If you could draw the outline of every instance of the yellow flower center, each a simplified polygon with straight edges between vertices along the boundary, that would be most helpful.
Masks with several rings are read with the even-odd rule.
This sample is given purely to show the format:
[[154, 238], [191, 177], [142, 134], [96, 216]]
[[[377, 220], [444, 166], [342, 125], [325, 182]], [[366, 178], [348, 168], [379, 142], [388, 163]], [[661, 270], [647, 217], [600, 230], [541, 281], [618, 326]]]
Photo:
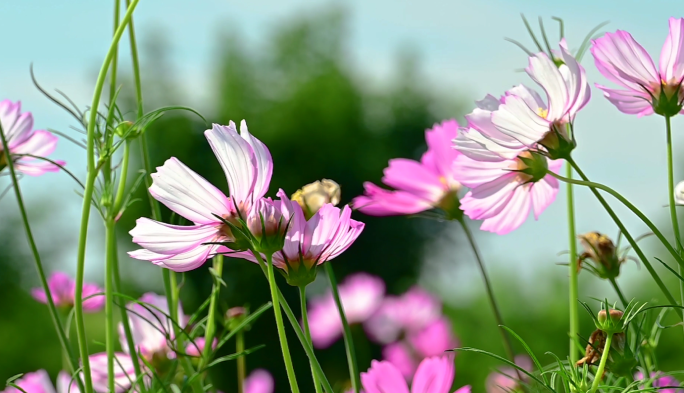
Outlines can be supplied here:
[[537, 114], [541, 117], [545, 119], [547, 118], [548, 114], [548, 109], [545, 109], [540, 107], [540, 108], [537, 109]]

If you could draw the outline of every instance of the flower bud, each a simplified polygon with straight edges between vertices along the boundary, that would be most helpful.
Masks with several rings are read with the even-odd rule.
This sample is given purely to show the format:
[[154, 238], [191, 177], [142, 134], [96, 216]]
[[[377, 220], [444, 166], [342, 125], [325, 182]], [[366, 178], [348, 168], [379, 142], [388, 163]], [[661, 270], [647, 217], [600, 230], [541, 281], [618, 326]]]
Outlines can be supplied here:
[[341, 195], [341, 189], [338, 183], [329, 179], [324, 179], [306, 185], [292, 195], [291, 200], [299, 204], [302, 208], [307, 219], [311, 218], [323, 205], [329, 203], [335, 206], [340, 203]]
[[[230, 332], [238, 328], [239, 326], [245, 319], [248, 315], [248, 310], [244, 307], [233, 307], [228, 310], [226, 314], [226, 326]], [[245, 329], [249, 329], [248, 325]]]
[[127, 136], [130, 136], [129, 131], [133, 123], [129, 121], [122, 121], [115, 129], [115, 134], [121, 138], [123, 138]]
[[614, 333], [612, 334], [621, 333], [625, 330], [622, 322], [622, 318], [624, 314], [621, 310], [611, 309], [608, 311], [604, 310], [600, 310], [597, 317], [597, 328], [607, 333]]
[[580, 269], [583, 261], [588, 259], [594, 263], [594, 267], [593, 271], [601, 278], [606, 279], [614, 279], [620, 274], [620, 267], [623, 262], [619, 257], [615, 246], [610, 238], [598, 232], [589, 232], [578, 236], [585, 251], [580, 255], [579, 264]]
[[284, 247], [285, 237], [289, 221], [289, 217], [284, 216], [280, 208], [269, 198], [262, 198], [257, 201], [254, 208], [247, 219], [247, 225], [249, 230], [253, 237], [252, 243], [255, 251], [270, 254], [280, 251]]

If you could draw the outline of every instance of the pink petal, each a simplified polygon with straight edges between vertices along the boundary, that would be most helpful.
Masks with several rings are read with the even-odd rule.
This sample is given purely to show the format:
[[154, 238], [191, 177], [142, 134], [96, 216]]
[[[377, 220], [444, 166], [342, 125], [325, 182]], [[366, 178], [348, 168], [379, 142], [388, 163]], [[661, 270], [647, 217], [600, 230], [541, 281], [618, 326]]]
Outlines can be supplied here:
[[411, 393], [449, 393], [454, 377], [454, 357], [452, 353], [448, 355], [439, 356], [424, 359], [419, 366], [414, 377], [412, 385]]
[[273, 378], [269, 372], [265, 370], [261, 369], [257, 369], [252, 372], [244, 381], [244, 393], [273, 393], [274, 389], [274, 382]]
[[[189, 342], [186, 344], [185, 353], [188, 356], [196, 357], [200, 357], [203, 352], [206, 345], [206, 339], [203, 337], [199, 337], [195, 339], [194, 338], [193, 342]], [[218, 345], [218, 341], [215, 337], [212, 342], [212, 349], [215, 350]]]
[[471, 393], [472, 388], [471, 387], [470, 385], [466, 385], [456, 390], [454, 393]]
[[671, 17], [669, 20], [669, 33], [662, 48], [659, 65], [660, 71], [660, 77], [667, 83], [679, 84], [684, 76], [684, 19]]
[[159, 254], [145, 249], [136, 250], [128, 253], [131, 258], [149, 261], [157, 265], [162, 266], [177, 272], [183, 272], [193, 270], [203, 265], [206, 260], [214, 256], [220, 246], [216, 245], [208, 245], [204, 246], [199, 246], [186, 252], [174, 255]]
[[564, 107], [563, 114], [568, 116], [570, 121], [575, 117], [576, 113], [584, 107], [590, 99], [591, 93], [584, 68], [578, 62], [569, 52], [566, 45], [565, 38], [560, 43], [560, 51], [562, 59], [564, 63], [559, 70], [568, 89], [568, 99]]
[[[55, 393], [55, 390], [49, 377], [48, 373], [44, 370], [39, 370], [34, 372], [24, 374], [22, 377], [14, 382], [18, 386], [27, 393]], [[2, 392], [5, 393], [22, 393], [22, 391], [13, 387], [9, 387]]]
[[56, 387], [57, 393], [80, 393], [79, 389], [78, 384], [74, 378], [70, 374], [65, 371], [60, 371], [57, 377], [56, 383]]
[[[492, 113], [492, 121], [499, 131], [516, 139], [528, 146], [532, 146], [544, 136], [550, 129], [549, 121], [542, 117], [537, 112], [538, 108], [530, 108], [522, 97], [509, 95], [504, 98], [504, 102], [497, 111]], [[555, 90], [551, 90], [553, 94], [568, 94]]]
[[532, 205], [535, 219], [538, 219], [540, 215], [555, 199], [558, 192], [559, 186], [558, 179], [548, 175], [541, 180], [533, 184], [530, 189]]
[[0, 102], [0, 125], [1, 125], [7, 141], [10, 151], [12, 151], [16, 145], [22, 143], [31, 136], [33, 124], [33, 118], [30, 112], [21, 113], [21, 101], [14, 103], [9, 100], [4, 100]]
[[604, 96], [620, 111], [627, 114], [636, 114], [640, 117], [653, 114], [653, 108], [651, 103], [652, 99], [649, 94], [644, 91], [611, 89], [597, 84], [596, 86], [604, 92]]
[[231, 121], [228, 126], [223, 126], [214, 124], [212, 129], [205, 131], [205, 135], [211, 147], [226, 175], [231, 197], [235, 199], [239, 205], [242, 202], [251, 202], [257, 176], [257, 163], [254, 150], [248, 142], [238, 134], [234, 123]]
[[522, 185], [516, 188], [505, 207], [499, 211], [496, 215], [486, 218], [479, 229], [496, 233], [501, 235], [506, 234], [519, 227], [526, 219], [529, 214], [531, 203], [529, 188], [530, 184]]
[[403, 342], [395, 342], [384, 347], [382, 351], [383, 360], [392, 364], [403, 376], [409, 382], [413, 377], [418, 366], [418, 362], [414, 358], [409, 349]]
[[496, 160], [480, 161], [472, 159], [466, 154], [458, 157], [454, 165], [455, 177], [457, 180], [467, 187], [474, 188], [483, 184], [491, 182], [503, 176], [511, 173], [509, 169], [517, 165], [515, 160], [504, 159], [500, 158]]
[[414, 214], [430, 209], [434, 206], [430, 202], [415, 195], [404, 191], [388, 191], [369, 182], [365, 182], [364, 186], [366, 194], [353, 199], [352, 204], [354, 208], [366, 214], [374, 216], [384, 216]]
[[615, 83], [634, 91], [643, 91], [643, 86], [647, 87], [655, 83], [659, 84], [660, 80], [652, 60], [644, 48], [636, 42], [628, 32], [619, 30], [614, 33], [607, 33], [602, 37], [592, 41], [591, 51], [597, 68], [604, 76]]
[[332, 296], [331, 292], [327, 292], [324, 296], [316, 299], [312, 299], [308, 307], [308, 314], [311, 336], [313, 344], [316, 348], [324, 349], [328, 347], [341, 337], [343, 328], [337, 307]]
[[[116, 353], [114, 361], [114, 371], [115, 393], [122, 393], [128, 391], [136, 380], [133, 363], [129, 355], [122, 353]], [[90, 355], [89, 359], [91, 368], [91, 376], [93, 384], [93, 390], [97, 392], [108, 392], [108, 376], [107, 367], [108, 359], [106, 353]]]
[[515, 173], [508, 173], [492, 181], [485, 183], [474, 188], [461, 199], [461, 209], [472, 219], [476, 220], [489, 218], [498, 215], [509, 203], [520, 184]]
[[[561, 119], [565, 114], [569, 97], [568, 87], [565, 82], [558, 68], [553, 61], [549, 58], [547, 54], [543, 52], [529, 58], [529, 65], [526, 70], [530, 77], [544, 89], [548, 98], [548, 113], [546, 117], [548, 120], [553, 121]], [[534, 110], [538, 108], [531, 108]], [[495, 124], [498, 122], [494, 120]]]
[[[10, 149], [13, 154], [29, 154], [37, 156], [47, 156], [55, 150], [58, 140], [58, 138], [50, 132], [42, 130], [36, 131], [28, 138], [21, 143]], [[24, 159], [35, 159], [30, 157], [26, 157]]]
[[334, 259], [348, 249], [359, 236], [365, 227], [364, 223], [351, 219], [351, 208], [347, 205], [345, 205], [340, 216], [337, 229], [325, 250], [322, 254], [318, 264]]
[[84, 284], [82, 293], [82, 297], [86, 300], [83, 301], [83, 308], [85, 312], [97, 312], [103, 309], [105, 304], [104, 289], [95, 284], [85, 283]]
[[167, 255], [174, 255], [186, 252], [198, 247], [205, 247], [204, 243], [215, 240], [219, 232], [218, 227], [206, 225], [183, 226], [167, 224], [159, 222], [146, 218], [139, 218], [136, 222], [136, 226], [129, 232], [132, 237], [133, 242], [155, 253]]
[[459, 346], [458, 341], [454, 335], [451, 324], [445, 317], [440, 317], [432, 322], [421, 330], [411, 333], [408, 337], [409, 342], [422, 357], [427, 357], [441, 355], [447, 350], [453, 349]]
[[273, 170], [273, 161], [270, 152], [264, 143], [250, 134], [247, 127], [246, 121], [242, 120], [240, 127], [240, 131], [241, 137], [247, 141], [254, 151], [256, 164], [256, 176], [253, 193], [254, 193], [254, 199], [262, 198], [268, 190]]
[[446, 179], [449, 185], [454, 185], [452, 165], [454, 161], [459, 154], [459, 152], [451, 148], [451, 140], [457, 137], [459, 125], [454, 119], [444, 121], [439, 124], [435, 124], [432, 129], [426, 131], [425, 136], [429, 152], [434, 153], [436, 167], [440, 175]]
[[398, 158], [389, 161], [389, 166], [384, 170], [383, 183], [402, 191], [406, 191], [428, 201], [435, 203], [439, 201], [447, 189], [445, 183], [440, 179], [440, 175], [429, 170], [424, 166], [413, 160]]
[[385, 285], [383, 280], [379, 277], [364, 273], [357, 273], [347, 277], [339, 286], [339, 291], [344, 310], [349, 323], [362, 323], [372, 316], [381, 305], [385, 292]]
[[403, 376], [393, 365], [388, 362], [380, 362], [373, 360], [371, 363], [371, 368], [366, 372], [361, 374], [361, 381], [366, 393], [409, 393], [408, 387]]
[[[303, 255], [316, 260], [329, 246], [338, 229], [341, 220], [340, 213], [340, 209], [330, 204], [324, 204], [318, 212], [307, 221], [304, 237], [300, 248]], [[350, 219], [347, 215], [346, 220]]]
[[149, 191], [154, 197], [174, 212], [197, 224], [215, 224], [220, 222], [213, 214], [224, 216], [230, 213], [230, 202], [223, 193], [204, 179], [175, 158], [171, 158], [162, 166], [157, 168], [157, 172], [152, 174], [153, 184]]

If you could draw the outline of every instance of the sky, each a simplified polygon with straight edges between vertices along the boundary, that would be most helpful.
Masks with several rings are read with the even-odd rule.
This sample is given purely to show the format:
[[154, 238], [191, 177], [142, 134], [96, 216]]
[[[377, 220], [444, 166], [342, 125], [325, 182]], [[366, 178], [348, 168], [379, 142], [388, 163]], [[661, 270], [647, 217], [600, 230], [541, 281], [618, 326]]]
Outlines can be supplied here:
[[[657, 59], [667, 32], [667, 19], [674, 15], [676, 1], [653, 1], [645, 2], [636, 0], [553, 2], [546, 1], [462, 0], [443, 1], [365, 0], [217, 1], [141, 0], [134, 17], [140, 40], [158, 30], [166, 35], [174, 68], [186, 83], [186, 105], [193, 106], [208, 99], [205, 87], [209, 85], [217, 32], [234, 29], [255, 46], [264, 41], [277, 25], [292, 18], [334, 7], [347, 10], [350, 60], [363, 77], [380, 81], [390, 72], [399, 49], [408, 45], [417, 49], [422, 61], [422, 74], [427, 85], [473, 101], [487, 94], [498, 95], [519, 82], [534, 85], [525, 75], [514, 70], [526, 67], [526, 54], [502, 38], [507, 37], [530, 43], [519, 15], [523, 13], [536, 25], [536, 17], [543, 17], [549, 33], [558, 31], [550, 16], [563, 17], [569, 46], [576, 49], [587, 31], [604, 21], [610, 22], [602, 31], [627, 30]], [[111, 39], [113, 2], [84, 0], [61, 2], [34, 0], [27, 2], [0, 2], [0, 26], [13, 37], [3, 40], [3, 57], [0, 69], [0, 97], [22, 101], [24, 109], [34, 112], [36, 127], [66, 130], [74, 122], [33, 88], [28, 71], [32, 63], [39, 81], [46, 87], [61, 89], [83, 107], [90, 102], [96, 75]], [[614, 187], [656, 221], [667, 222], [667, 193], [664, 120], [655, 116], [640, 119], [619, 113], [594, 87], [592, 100], [577, 118], [575, 128], [579, 145], [574, 157], [591, 179]], [[531, 218], [519, 229], [505, 237], [477, 231], [476, 236], [485, 259], [497, 277], [533, 278], [537, 269], [553, 269], [559, 275], [566, 273], [551, 266], [564, 258], [556, 255], [568, 247], [565, 213], [565, 193], [562, 189], [555, 203], [536, 222]], [[80, 200], [67, 176], [50, 174], [21, 180], [32, 219], [47, 217], [49, 225], [41, 226], [37, 234], [39, 245], [56, 240], [74, 243], [63, 255], [53, 255], [46, 259], [70, 272], [74, 264]], [[448, 298], [458, 298], [471, 291], [476, 282], [474, 262], [457, 269], [449, 262], [457, 258], [473, 259], [463, 249], [462, 234], [455, 228], [425, 249], [426, 273], [422, 280]], [[587, 189], [576, 189], [577, 233], [597, 230], [614, 236], [618, 230]], [[65, 160], [76, 174], [84, 176], [85, 152], [64, 141], [53, 156]], [[94, 219], [91, 226], [93, 241], [88, 253], [88, 276], [100, 277], [101, 227]], [[615, 202], [615, 208], [635, 235], [647, 232], [646, 226]], [[607, 83], [595, 68], [590, 54], [583, 61], [591, 82]], [[681, 146], [684, 124], [674, 118], [674, 146]], [[15, 202], [10, 196], [0, 201], [0, 211], [12, 211]], [[637, 272], [636, 267], [627, 264], [624, 272], [628, 279], [646, 271]], [[656, 255], [663, 255], [653, 239], [644, 241]], [[684, 172], [677, 170], [675, 179], [684, 179]], [[129, 60], [124, 53], [122, 65]]]

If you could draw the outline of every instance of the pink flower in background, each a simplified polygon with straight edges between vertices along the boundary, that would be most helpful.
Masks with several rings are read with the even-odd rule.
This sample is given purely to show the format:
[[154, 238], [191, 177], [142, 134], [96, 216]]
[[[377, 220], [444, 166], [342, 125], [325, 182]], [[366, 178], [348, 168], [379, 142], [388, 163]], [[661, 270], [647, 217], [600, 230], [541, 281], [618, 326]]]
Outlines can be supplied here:
[[65, 371], [60, 371], [57, 377], [56, 383], [57, 393], [80, 393], [80, 390], [76, 381], [70, 374]]
[[[658, 392], [667, 393], [680, 393], [684, 392], [684, 389], [678, 389], [674, 387], [681, 387], [680, 383], [677, 379], [670, 375], [663, 375], [659, 372], [652, 372], [649, 378], [654, 379], [651, 385], [652, 387], [657, 389]], [[635, 376], [635, 380], [645, 380], [643, 372], [638, 372]], [[643, 385], [640, 389], [644, 389]]]
[[383, 347], [382, 352], [383, 360], [393, 365], [407, 381], [410, 381], [414, 374], [418, 366], [419, 362], [409, 344], [402, 341], [398, 341], [389, 344]]
[[407, 339], [411, 345], [421, 357], [429, 357], [443, 354], [445, 350], [453, 349], [459, 346], [459, 342], [454, 335], [452, 326], [449, 320], [444, 317], [440, 317], [430, 323], [422, 329], [415, 331], [409, 333]]
[[[3, 99], [0, 103], [0, 124], [5, 135], [11, 155], [29, 154], [34, 156], [45, 157], [49, 155], [55, 150], [58, 139], [52, 133], [42, 130], [33, 130], [33, 115], [29, 112], [21, 113], [21, 103]], [[29, 176], [38, 176], [48, 172], [55, 172], [59, 170], [59, 166], [44, 160], [24, 156], [11, 158], [16, 170]], [[3, 153], [3, 147], [0, 143], [0, 170], [8, 165], [7, 155]], [[60, 165], [64, 165], [64, 161], [54, 161]]]
[[[132, 302], [128, 304], [130, 326], [137, 353], [145, 357], [148, 361], [175, 358], [175, 349], [170, 345], [174, 338], [173, 323], [168, 316], [169, 312], [167, 298], [153, 293], [146, 293], [138, 300], [144, 304]], [[119, 323], [119, 330], [120, 342], [124, 352], [131, 353], [125, 336], [123, 324]], [[179, 303], [180, 328], [184, 327], [187, 322]]]
[[458, 129], [458, 123], [454, 120], [449, 120], [435, 125], [425, 133], [428, 150], [422, 157], [420, 162], [408, 159], [399, 158], [390, 160], [389, 165], [384, 171], [382, 182], [396, 190], [387, 190], [368, 182], [364, 183], [365, 194], [354, 198], [352, 204], [355, 208], [368, 215], [379, 216], [414, 214], [440, 206], [447, 196], [457, 193], [460, 187], [452, 167], [453, 163], [459, 152], [450, 148], [450, 141], [456, 137]]
[[[135, 370], [133, 362], [129, 355], [124, 353], [115, 353], [114, 370], [115, 393], [122, 393], [128, 391], [136, 380]], [[91, 375], [94, 391], [100, 393], [109, 392], [108, 385], [108, 380], [107, 365], [108, 361], [106, 353], [100, 353], [89, 356], [89, 360], [91, 368]], [[142, 378], [145, 380], [145, 383], [149, 382], [149, 375]], [[142, 364], [141, 369], [146, 370]]]
[[[385, 285], [381, 278], [364, 273], [357, 273], [346, 278], [338, 287], [341, 301], [343, 305], [347, 319], [350, 324], [357, 323], [362, 323], [372, 316], [381, 304], [385, 291]], [[343, 329], [340, 317], [332, 293], [329, 291], [321, 297], [312, 299], [309, 303], [309, 309], [308, 314], [312, 340], [315, 347], [320, 348], [325, 348], [329, 346], [342, 336]]]
[[622, 88], [614, 89], [596, 84], [604, 92], [604, 96], [622, 112], [639, 116], [652, 115], [654, 111], [671, 116], [681, 111], [681, 103], [684, 96], [681, 86], [684, 75], [684, 19], [669, 18], [669, 32], [661, 52], [658, 69], [645, 49], [626, 31], [618, 30], [614, 33], [608, 33], [592, 42], [591, 52], [594, 56], [596, 67], [607, 78]]
[[[66, 274], [61, 272], [55, 272], [48, 278], [48, 285], [53, 301], [57, 307], [74, 307], [76, 285], [74, 280]], [[105, 291], [95, 284], [88, 283], [84, 283], [83, 287], [82, 296], [85, 300], [83, 302], [83, 308], [85, 312], [97, 312], [103, 308], [105, 300], [104, 296], [94, 295]], [[47, 299], [46, 294], [43, 288], [34, 288], [31, 292], [32, 296], [38, 301], [47, 304]]]
[[500, 106], [491, 115], [492, 123], [500, 133], [514, 138], [529, 148], [537, 148], [538, 143], [546, 147], [555, 142], [544, 138], [551, 137], [556, 133], [560, 133], [562, 137], [568, 138], [566, 125], [573, 122], [576, 115], [589, 101], [591, 93], [584, 69], [569, 52], [564, 39], [560, 43], [559, 57], [563, 64], [558, 66], [543, 52], [529, 58], [529, 66], [525, 69], [528, 74], [545, 92], [547, 96], [546, 104], [537, 93], [531, 90], [519, 95], [513, 90], [509, 91], [503, 98]]
[[135, 242], [144, 248], [129, 253], [130, 257], [151, 262], [178, 272], [196, 269], [217, 252], [228, 252], [227, 248], [211, 242], [234, 242], [235, 238], [230, 227], [214, 215], [220, 216], [227, 221], [236, 221], [237, 216], [246, 219], [255, 202], [267, 192], [273, 168], [270, 152], [264, 144], [249, 133], [245, 122], [242, 121], [239, 135], [234, 123], [230, 122], [229, 126], [214, 125], [205, 135], [225, 173], [230, 191], [229, 197], [175, 158], [171, 158], [152, 175], [153, 184], [149, 191], [159, 201], [176, 213], [195, 224], [188, 226], [171, 225], [144, 218], [138, 219], [136, 227], [130, 232]]
[[263, 369], [255, 369], [250, 375], [245, 378], [244, 385], [244, 393], [273, 393], [274, 389], [274, 382], [273, 378], [269, 372]]
[[[509, 393], [517, 389], [519, 386], [520, 381], [517, 380], [517, 373], [513, 367], [502, 367], [497, 371], [490, 373], [485, 382], [487, 393]], [[532, 371], [532, 361], [527, 355], [519, 355], [515, 357], [515, 364], [528, 371]]]
[[[528, 170], [528, 160], [533, 158], [526, 145], [499, 129], [492, 121], [494, 114], [498, 112], [503, 105], [491, 95], [477, 103], [477, 108], [468, 116], [468, 127], [462, 128], [459, 136], [453, 141], [455, 148], [463, 153], [456, 160], [454, 166], [457, 179], [464, 185], [472, 189], [461, 200], [461, 208], [470, 219], [483, 221], [480, 229], [500, 234], [506, 234], [518, 228], [528, 218], [531, 209], [536, 219], [555, 199], [559, 186], [558, 181], [549, 174], [538, 180], [530, 174], [515, 171]], [[535, 92], [521, 85], [508, 91], [505, 97], [515, 97], [531, 103], [525, 105], [542, 105], [534, 103], [541, 101]], [[537, 159], [546, 161], [549, 170], [557, 172], [562, 164], [562, 160], [550, 160], [536, 155]]]
[[[27, 373], [20, 378], [14, 381], [14, 384], [18, 386], [27, 393], [55, 393], [55, 389], [49, 377], [48, 373], [44, 370], [38, 370], [38, 371]], [[13, 387], [8, 387], [1, 393], [22, 393], [22, 391]], [[58, 393], [67, 393], [61, 391]]]
[[[436, 357], [426, 358], [420, 364], [414, 376], [410, 391], [405, 379], [396, 367], [387, 362], [372, 361], [370, 369], [366, 372], [361, 374], [361, 381], [366, 393], [450, 393], [455, 373], [453, 361], [453, 354]], [[466, 386], [457, 390], [458, 393], [470, 393], [470, 387]]]
[[[197, 337], [193, 341], [186, 344], [185, 354], [189, 356], [196, 357], [200, 357], [205, 347], [206, 343], [206, 339], [203, 337]], [[212, 342], [212, 350], [215, 350], [218, 344], [218, 341], [215, 337]]]

